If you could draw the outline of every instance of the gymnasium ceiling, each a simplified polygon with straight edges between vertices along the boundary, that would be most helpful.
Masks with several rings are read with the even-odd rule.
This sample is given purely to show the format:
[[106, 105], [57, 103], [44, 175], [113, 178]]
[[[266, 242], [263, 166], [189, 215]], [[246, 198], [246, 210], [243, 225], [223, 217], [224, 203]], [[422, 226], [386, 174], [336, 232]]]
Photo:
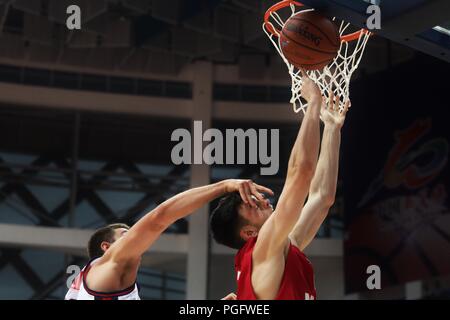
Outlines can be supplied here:
[[[184, 66], [198, 59], [205, 59], [222, 64], [237, 64], [245, 74], [256, 79], [261, 75], [258, 71], [273, 63], [280, 63], [280, 60], [261, 28], [263, 12], [276, 1], [270, 0], [199, 0], [195, 1], [177, 0], [0, 0], [0, 58], [37, 63], [77, 66], [109, 71], [144, 72], [176, 75]], [[411, 57], [411, 50], [393, 45], [388, 45], [386, 40], [374, 37], [365, 60], [368, 69], [380, 69]], [[67, 18], [66, 9], [70, 4], [78, 4], [82, 11], [82, 31], [70, 31], [64, 26]]]
[[[207, 59], [219, 63], [238, 63], [240, 58], [245, 59], [246, 55], [265, 63], [266, 55], [273, 53], [261, 28], [262, 15], [268, 1], [248, 0], [221, 1], [217, 0], [188, 1], [184, 0], [77, 0], [18, 0], [12, 1], [0, 0], [0, 11], [2, 35], [0, 42], [0, 51], [2, 56], [17, 58], [25, 58], [35, 61], [80, 65], [106, 69], [121, 68], [129, 70], [147, 70], [151, 72], [176, 72], [185, 64], [197, 59]], [[82, 30], [70, 32], [65, 27], [67, 5], [78, 3], [82, 11]]]

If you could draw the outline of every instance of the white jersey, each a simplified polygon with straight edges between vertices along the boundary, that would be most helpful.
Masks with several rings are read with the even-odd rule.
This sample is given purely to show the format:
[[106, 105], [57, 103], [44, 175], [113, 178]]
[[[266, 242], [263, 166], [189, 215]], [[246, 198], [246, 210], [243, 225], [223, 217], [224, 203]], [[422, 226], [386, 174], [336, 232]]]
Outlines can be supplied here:
[[90, 269], [92, 265], [96, 263], [99, 259], [94, 259], [96, 260], [91, 261], [83, 268], [78, 276], [74, 280], [65, 297], [65, 300], [140, 300], [139, 293], [139, 288], [137, 283], [135, 283], [131, 286], [125, 289], [119, 291], [106, 293], [94, 291], [88, 288], [86, 284], [86, 276]]

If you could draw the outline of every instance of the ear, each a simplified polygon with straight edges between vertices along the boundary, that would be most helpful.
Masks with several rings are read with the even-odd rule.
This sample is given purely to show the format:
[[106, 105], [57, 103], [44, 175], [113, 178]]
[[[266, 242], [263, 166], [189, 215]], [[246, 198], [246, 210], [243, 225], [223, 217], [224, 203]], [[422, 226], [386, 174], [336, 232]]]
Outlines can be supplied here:
[[104, 241], [103, 241], [100, 246], [103, 251], [105, 252], [110, 248], [111, 244], [111, 243]]
[[246, 241], [249, 239], [258, 235], [258, 230], [256, 227], [249, 225], [245, 225], [247, 226], [242, 227], [240, 231], [240, 237]]

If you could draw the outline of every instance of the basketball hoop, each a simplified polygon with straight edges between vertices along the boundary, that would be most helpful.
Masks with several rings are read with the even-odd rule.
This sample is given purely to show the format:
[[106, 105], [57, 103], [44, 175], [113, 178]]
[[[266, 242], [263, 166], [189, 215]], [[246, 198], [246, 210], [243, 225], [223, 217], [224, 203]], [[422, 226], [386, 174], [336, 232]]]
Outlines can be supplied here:
[[[319, 87], [322, 93], [326, 98], [328, 103], [330, 90], [333, 90], [335, 96], [340, 96], [340, 107], [343, 111], [346, 102], [349, 98], [349, 92], [351, 76], [358, 67], [364, 52], [367, 42], [371, 35], [369, 31], [362, 29], [356, 32], [344, 35], [350, 24], [342, 20], [339, 29], [339, 34], [341, 38], [341, 44], [337, 55], [332, 62], [321, 70], [317, 70], [305, 71], [308, 75]], [[293, 106], [294, 112], [306, 111], [307, 104], [300, 99], [300, 93], [302, 85], [302, 73], [285, 58], [282, 51], [278, 40], [281, 32], [275, 25], [282, 29], [285, 23], [277, 12], [281, 9], [288, 7], [291, 9], [291, 17], [303, 11], [311, 11], [315, 9], [305, 9], [303, 4], [297, 1], [289, 0], [283, 0], [269, 8], [265, 14], [264, 18], [263, 29], [288, 67], [292, 82], [291, 90], [292, 92], [291, 102]], [[354, 44], [354, 48], [351, 48], [350, 43]], [[302, 8], [296, 11], [296, 7]], [[335, 17], [332, 21], [336, 21]]]

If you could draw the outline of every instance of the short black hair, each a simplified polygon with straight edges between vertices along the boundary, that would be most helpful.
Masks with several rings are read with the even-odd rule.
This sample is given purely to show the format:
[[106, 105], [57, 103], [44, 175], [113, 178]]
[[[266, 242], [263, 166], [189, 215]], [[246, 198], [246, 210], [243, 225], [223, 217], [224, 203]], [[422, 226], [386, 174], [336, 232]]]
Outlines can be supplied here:
[[248, 222], [245, 219], [239, 215], [238, 208], [243, 202], [238, 192], [232, 192], [221, 198], [216, 208], [214, 209], [210, 219], [210, 226], [212, 235], [216, 242], [235, 249], [240, 249], [246, 243], [240, 236], [240, 228]]
[[112, 243], [114, 240], [114, 230], [122, 228], [129, 230], [131, 228], [127, 225], [122, 223], [114, 223], [116, 224], [111, 224], [96, 230], [89, 240], [88, 245], [88, 251], [89, 259], [94, 259], [103, 256], [104, 252], [101, 247], [101, 242], [106, 241]]

